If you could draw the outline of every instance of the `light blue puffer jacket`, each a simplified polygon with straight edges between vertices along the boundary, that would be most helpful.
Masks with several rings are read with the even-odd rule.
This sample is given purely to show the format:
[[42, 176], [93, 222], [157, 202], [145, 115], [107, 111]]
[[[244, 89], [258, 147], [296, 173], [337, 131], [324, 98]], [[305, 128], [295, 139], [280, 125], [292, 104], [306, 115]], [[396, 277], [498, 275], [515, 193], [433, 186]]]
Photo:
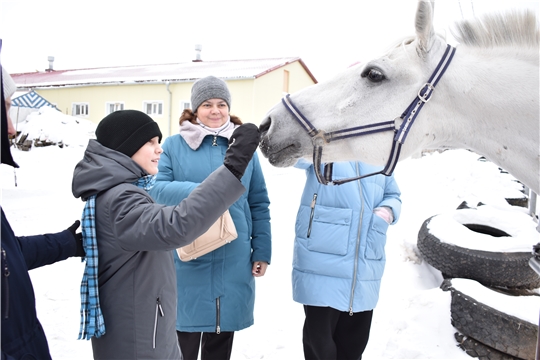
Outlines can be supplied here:
[[[328, 306], [341, 311], [357, 312], [375, 309], [378, 299], [381, 279], [383, 274], [386, 258], [384, 249], [386, 241], [387, 222], [372, 211], [377, 207], [386, 206], [392, 209], [395, 223], [399, 217], [401, 209], [400, 190], [393, 176], [378, 175], [335, 186], [318, 184], [312, 165], [302, 160], [294, 166], [306, 170], [307, 178], [298, 213], [295, 228], [296, 235], [294, 246], [292, 283], [293, 287], [293, 299], [302, 304], [316, 306]], [[358, 162], [343, 162], [333, 164], [333, 179], [348, 178], [379, 171], [380, 168]], [[312, 208], [314, 194], [318, 195]]]
[[[181, 262], [175, 250], [174, 255], [177, 276], [178, 298], [177, 330], [189, 332], [216, 332], [219, 326], [220, 331], [236, 331], [251, 326], [254, 322], [255, 281], [251, 271], [253, 261], [264, 261], [270, 263], [271, 253], [271, 234], [268, 193], [257, 153], [255, 153], [241, 180], [247, 191], [229, 209], [239, 237], [230, 243], [199, 258], [186, 262]], [[149, 193], [160, 204], [176, 204], [184, 198], [217, 168], [223, 164], [224, 156], [228, 146], [228, 138], [217, 136], [217, 146], [212, 146], [213, 136], [207, 135], [196, 150], [191, 149], [182, 136], [178, 134], [165, 139], [163, 150], [159, 163], [159, 171], [155, 185]]]

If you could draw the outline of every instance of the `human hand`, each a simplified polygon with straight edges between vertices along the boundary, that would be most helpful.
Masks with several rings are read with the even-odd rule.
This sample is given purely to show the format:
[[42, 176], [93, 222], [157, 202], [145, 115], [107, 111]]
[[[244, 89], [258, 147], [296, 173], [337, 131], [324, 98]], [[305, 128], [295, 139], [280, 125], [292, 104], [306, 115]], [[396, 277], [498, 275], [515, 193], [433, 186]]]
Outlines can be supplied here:
[[251, 159], [259, 144], [260, 136], [258, 127], [254, 124], [246, 123], [235, 129], [229, 140], [229, 146], [225, 155], [224, 164], [240, 181]]
[[266, 270], [268, 266], [268, 263], [263, 261], [254, 261], [252, 267], [252, 275], [255, 277], [260, 277], [265, 275]]
[[67, 230], [72, 234], [75, 241], [76, 247], [76, 251], [74, 256], [78, 257], [82, 257], [86, 256], [86, 254], [83, 247], [82, 240], [82, 234], [81, 232], [77, 233], [76, 232], [80, 225], [80, 221], [76, 220]]
[[384, 206], [380, 207], [378, 207], [373, 210], [374, 214], [375, 214], [384, 219], [388, 224], [392, 224], [394, 218], [393, 215], [391, 208]]

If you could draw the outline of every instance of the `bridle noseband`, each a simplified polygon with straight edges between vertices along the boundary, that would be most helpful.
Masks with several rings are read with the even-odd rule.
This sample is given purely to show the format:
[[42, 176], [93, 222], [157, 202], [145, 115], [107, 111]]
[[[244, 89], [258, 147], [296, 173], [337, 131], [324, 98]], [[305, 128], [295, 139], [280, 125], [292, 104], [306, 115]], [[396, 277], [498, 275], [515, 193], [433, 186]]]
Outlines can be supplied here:
[[[282, 100], [283, 104], [298, 122], [308, 133], [312, 139], [313, 147], [313, 161], [315, 173], [318, 180], [321, 184], [328, 185], [337, 185], [375, 175], [382, 174], [390, 177], [396, 166], [399, 158], [401, 147], [404, 143], [410, 129], [423, 106], [429, 101], [437, 84], [449, 65], [455, 53], [456, 49], [448, 44], [445, 53], [428, 81], [418, 92], [417, 96], [402, 114], [401, 116], [393, 120], [339, 130], [327, 133], [322, 130], [317, 130], [311, 123], [298, 109], [292, 102], [288, 93]], [[391, 152], [385, 167], [381, 171], [346, 179], [332, 180], [332, 171], [333, 163], [327, 163], [324, 168], [324, 176], [320, 169], [323, 147], [326, 143], [337, 140], [358, 136], [366, 135], [384, 131], [394, 131], [395, 135], [392, 142]], [[397, 128], [397, 120], [402, 120], [401, 125]]]

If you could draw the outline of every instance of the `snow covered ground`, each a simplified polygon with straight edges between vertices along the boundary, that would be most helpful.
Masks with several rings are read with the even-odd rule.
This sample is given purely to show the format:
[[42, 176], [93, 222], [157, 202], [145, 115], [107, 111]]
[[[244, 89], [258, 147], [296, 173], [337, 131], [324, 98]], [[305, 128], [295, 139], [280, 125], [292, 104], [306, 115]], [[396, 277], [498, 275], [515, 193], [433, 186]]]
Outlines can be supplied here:
[[[454, 336], [455, 331], [450, 322], [450, 293], [439, 289], [442, 279], [441, 273], [422, 260], [415, 248], [418, 231], [424, 220], [434, 215], [452, 211], [464, 200], [474, 204], [480, 201], [504, 212], [523, 215], [527, 209], [509, 206], [504, 199], [520, 197], [519, 187], [511, 176], [501, 174], [496, 166], [490, 163], [478, 161], [479, 155], [465, 150], [450, 150], [442, 153], [434, 152], [418, 158], [403, 160], [396, 169], [396, 178], [401, 189], [403, 205], [401, 220], [394, 226], [390, 227], [386, 249], [387, 265], [383, 279], [380, 300], [374, 314], [370, 340], [363, 359], [471, 359], [457, 345]], [[236, 334], [232, 359], [260, 359], [275, 360], [303, 358], [301, 336], [303, 321], [302, 305], [293, 302], [290, 281], [295, 218], [304, 180], [304, 172], [293, 168], [274, 168], [260, 155], [271, 201], [273, 244], [273, 259], [266, 275], [256, 280], [257, 286], [255, 325]], [[23, 235], [61, 231], [80, 218], [84, 203], [71, 195], [71, 179], [74, 166], [82, 157], [85, 147], [68, 139], [72, 132], [64, 132], [64, 143], [74, 144], [63, 148], [55, 146], [35, 148], [28, 152], [12, 149], [13, 156], [21, 168], [16, 170], [5, 165], [0, 166], [2, 206], [16, 234]], [[69, 259], [62, 262], [31, 271], [37, 302], [38, 315], [47, 334], [53, 359], [92, 359], [90, 342], [78, 340], [80, 299], [79, 288], [84, 266], [78, 259]], [[540, 296], [536, 298], [526, 311], [536, 320], [540, 306]], [[524, 239], [525, 247], [529, 249], [540, 240], [537, 233], [529, 233], [530, 239]], [[80, 134], [80, 127], [74, 126], [76, 134]], [[493, 297], [493, 307], [500, 302]], [[532, 219], [527, 226], [536, 227]], [[494, 217], [494, 224], [501, 219]]]

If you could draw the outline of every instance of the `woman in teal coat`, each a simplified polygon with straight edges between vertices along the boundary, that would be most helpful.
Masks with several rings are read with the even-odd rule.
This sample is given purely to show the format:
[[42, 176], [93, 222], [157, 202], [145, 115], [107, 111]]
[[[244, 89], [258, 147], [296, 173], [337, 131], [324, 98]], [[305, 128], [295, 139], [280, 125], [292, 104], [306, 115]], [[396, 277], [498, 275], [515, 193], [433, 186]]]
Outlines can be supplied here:
[[[264, 275], [271, 258], [271, 234], [268, 192], [256, 152], [242, 178], [242, 183], [248, 190], [229, 209], [239, 236], [236, 240], [201, 257], [187, 262], [182, 262], [174, 251], [178, 289], [177, 333], [184, 360], [196, 360], [201, 347], [201, 359], [229, 359], [231, 354], [234, 332], [249, 327], [254, 323], [255, 277]], [[212, 76], [195, 81], [192, 89], [191, 104], [195, 112], [185, 109], [180, 119], [180, 133], [165, 139], [156, 182], [150, 193], [156, 201], [166, 205], [179, 203], [211, 173], [222, 164], [230, 133], [242, 123], [237, 117], [229, 115], [231, 97], [225, 82]]]

